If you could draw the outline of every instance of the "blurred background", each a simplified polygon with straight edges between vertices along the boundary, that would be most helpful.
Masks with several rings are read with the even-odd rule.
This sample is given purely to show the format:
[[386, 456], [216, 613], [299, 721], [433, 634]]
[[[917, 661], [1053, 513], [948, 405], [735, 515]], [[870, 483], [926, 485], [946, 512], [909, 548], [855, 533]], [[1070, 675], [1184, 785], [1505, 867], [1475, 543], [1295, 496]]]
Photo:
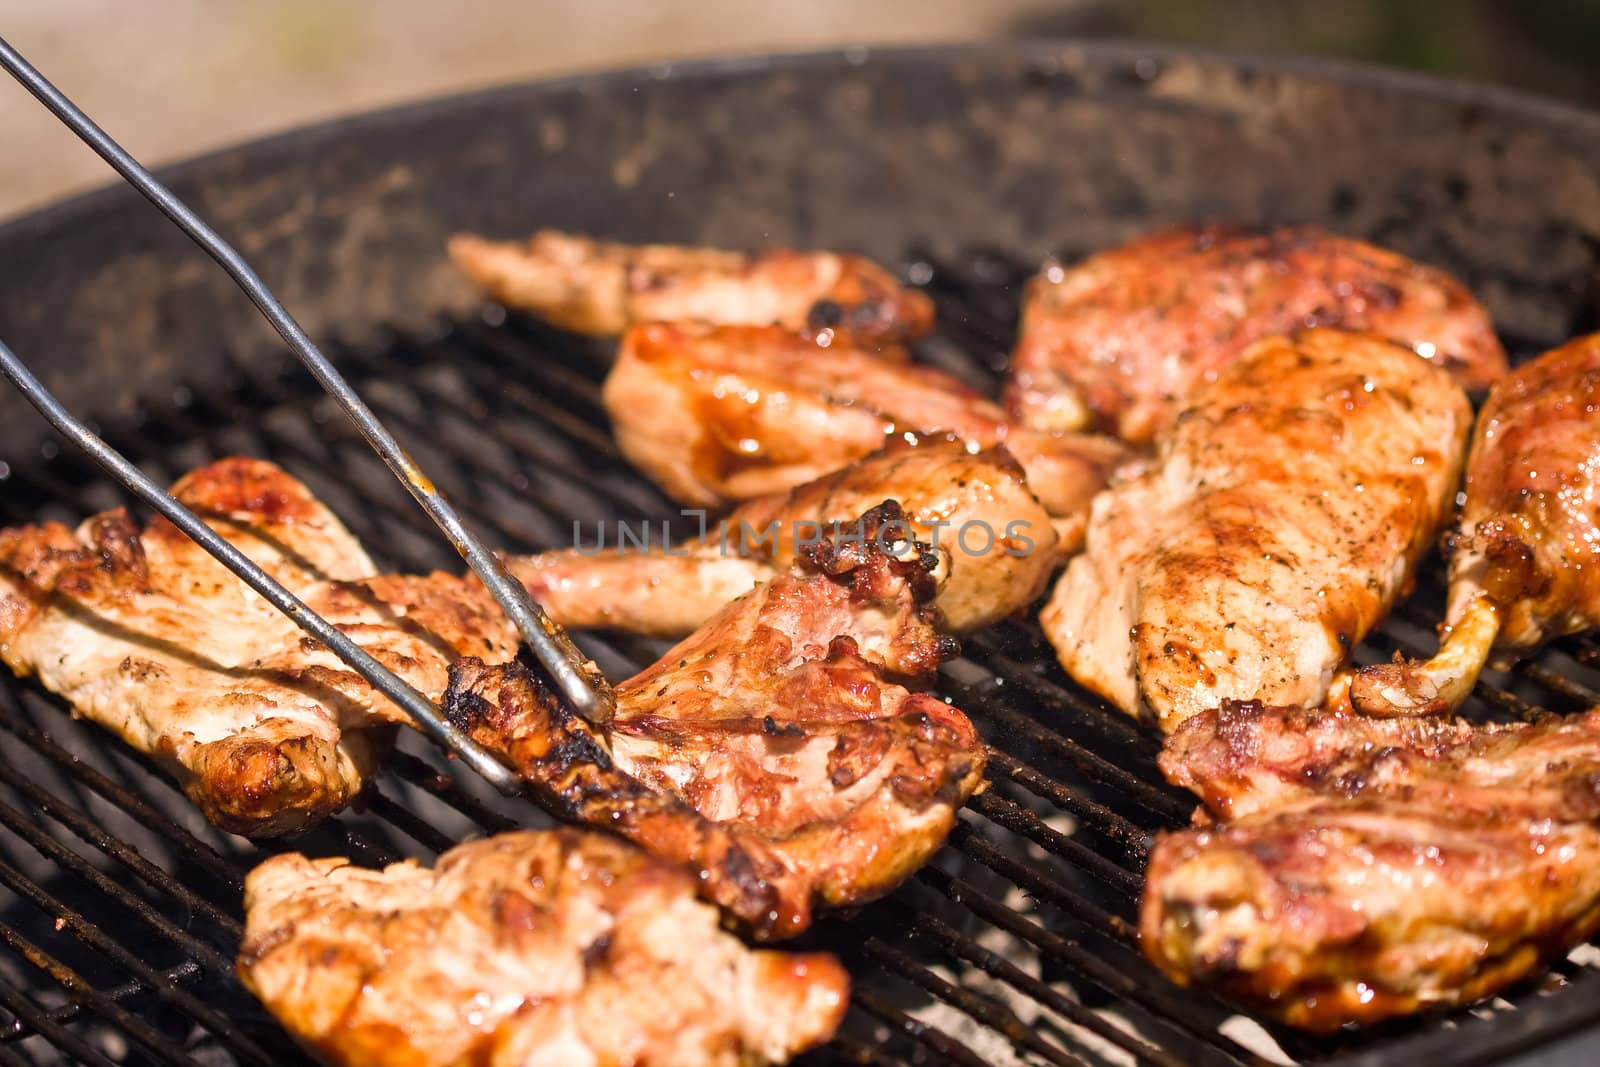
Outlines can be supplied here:
[[[1595, 0], [1087, 0], [804, 0], [781, 3], [722, 0], [473, 0], [454, 4], [414, 0], [0, 0], [0, 32], [144, 161], [159, 163], [340, 113], [535, 76], [731, 51], [807, 49], [832, 45], [1062, 36], [1112, 36], [1354, 59], [1498, 83], [1600, 107], [1600, 3]], [[104, 167], [7, 78], [0, 82], [0, 219], [108, 180]]]

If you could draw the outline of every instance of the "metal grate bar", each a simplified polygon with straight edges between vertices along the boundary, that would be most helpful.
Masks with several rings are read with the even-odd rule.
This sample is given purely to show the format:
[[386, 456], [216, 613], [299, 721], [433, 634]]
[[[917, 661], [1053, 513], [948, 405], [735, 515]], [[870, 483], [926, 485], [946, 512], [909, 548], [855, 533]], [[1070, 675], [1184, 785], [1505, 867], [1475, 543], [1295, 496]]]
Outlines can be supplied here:
[[444, 801], [458, 812], [490, 832], [502, 832], [521, 828], [520, 823], [491, 809], [467, 794], [453, 778], [424, 761], [406, 752], [396, 752], [391, 757], [390, 772], [413, 786]]
[[1088, 872], [1109, 886], [1136, 896], [1142, 888], [1142, 879], [1065, 834], [1047, 825], [1033, 811], [990, 790], [970, 800], [968, 807], [1008, 830], [1021, 835]]
[[1164, 1067], [1189, 1067], [1182, 1061], [1111, 1024], [1099, 1015], [1027, 973], [997, 953], [963, 936], [951, 926], [933, 915], [924, 912], [913, 914], [908, 922], [915, 932], [995, 978], [1026, 994], [1043, 1007], [1142, 1060]]
[[[145, 1022], [97, 990], [74, 970], [43, 950], [10, 926], [0, 923], [0, 942], [48, 976], [74, 998], [80, 1000], [97, 1014], [113, 1023], [131, 1038], [168, 1063], [192, 1063], [191, 1057]], [[35, 1029], [45, 1030], [35, 1024]]]
[[975, 829], [970, 821], [958, 820], [950, 836], [950, 842], [963, 853], [1012, 881], [1030, 893], [1060, 908], [1094, 930], [1128, 943], [1136, 941], [1137, 931], [1127, 919], [1110, 913], [1077, 893], [1007, 855]]
[[170, 896], [231, 935], [237, 936], [241, 928], [236, 918], [196, 894], [166, 871], [139, 855], [137, 851], [96, 827], [85, 815], [71, 807], [16, 768], [15, 763], [7, 759], [6, 785], [16, 790], [34, 804], [39, 812], [50, 816], [80, 839], [112, 858], [137, 875], [148, 885]]
[[[229, 974], [233, 962], [211, 945], [180, 928], [155, 908], [110, 878], [76, 853], [40, 830], [25, 816], [9, 805], [0, 803], [0, 822], [44, 856], [92, 885], [104, 895], [124, 906], [142, 921], [185, 950], [192, 957], [197, 957], [215, 973]], [[229, 932], [237, 931], [238, 925], [234, 921]]]
[[[1006, 650], [1000, 635], [980, 634], [969, 639], [972, 644], [984, 650], [986, 663], [1011, 686], [1020, 688], [1057, 714], [1068, 711], [1075, 713], [1075, 721], [1096, 735], [1128, 744], [1152, 755], [1158, 750], [1160, 739], [1156, 732], [1123, 713], [1108, 708], [1096, 699], [1047, 678], [1037, 666], [1019, 661]], [[1049, 648], [1034, 620], [1011, 620], [1000, 628], [1022, 634], [1029, 643], [1041, 648]], [[1060, 674], [1052, 654], [1044, 663], [1047, 670]]]
[[1146, 830], [1101, 804], [1082, 796], [1068, 786], [1033, 769], [1009, 754], [991, 746], [989, 753], [991, 764], [995, 770], [1024, 785], [1031, 791], [1076, 816], [1086, 825], [1126, 848], [1131, 854], [1142, 857], [1151, 846], [1151, 836]]
[[834, 1038], [833, 1046], [841, 1054], [842, 1058], [850, 1062], [875, 1067], [909, 1067], [908, 1061], [889, 1055], [877, 1045], [862, 1041], [846, 1033], [841, 1033]]
[[[574, 414], [572, 410], [550, 402], [539, 394], [504, 374], [504, 364], [497, 369], [486, 349], [490, 346], [501, 347], [496, 334], [466, 328], [457, 330], [444, 344], [446, 359], [465, 354], [466, 358], [453, 363], [471, 383], [488, 395], [495, 395], [507, 401], [518, 411], [554, 429], [597, 457], [621, 464], [625, 461], [613, 437], [599, 429], [600, 422]], [[520, 346], [512, 346], [515, 352], [509, 357], [519, 363], [527, 362], [528, 351]], [[592, 414], [598, 414], [598, 396], [590, 393], [587, 397]], [[539, 461], [544, 453], [532, 452], [529, 457]]]
[[944, 686], [961, 706], [1005, 727], [1007, 735], [1037, 744], [1053, 755], [1063, 759], [1092, 780], [1116, 790], [1126, 799], [1135, 802], [1148, 811], [1175, 825], [1188, 821], [1193, 805], [1182, 797], [1157, 787], [1082, 745], [1039, 723], [1036, 719], [1010, 708], [994, 695], [984, 693], [973, 687], [946, 682]]
[[239, 865], [225, 858], [210, 845], [201, 840], [133, 792], [112, 781], [109, 777], [72, 755], [43, 733], [11, 716], [0, 715], [0, 729], [10, 733], [77, 781], [134, 818], [147, 829], [174, 842], [187, 860], [197, 863], [230, 888], [237, 891], [242, 888]]
[[56, 1047], [72, 1056], [78, 1063], [95, 1067], [118, 1067], [112, 1061], [62, 1024], [53, 1020], [47, 1012], [33, 1004], [27, 997], [4, 980], [0, 978], [0, 1005], [31, 1031], [42, 1036]]
[[1087, 1061], [1039, 1037], [1033, 1028], [1024, 1023], [1012, 1012], [999, 1003], [952, 984], [916, 962], [912, 957], [876, 938], [870, 938], [864, 945], [865, 952], [885, 968], [887, 973], [906, 978], [933, 995], [953, 1005], [974, 1019], [1003, 1035], [1017, 1047], [1030, 1052], [1059, 1067], [1087, 1067]]
[[[131, 981], [102, 991], [107, 998], [119, 1003], [150, 993], [150, 988], [142, 982]], [[179, 965], [160, 972], [166, 980], [174, 983], [191, 981], [205, 972], [197, 965], [189, 960]], [[49, 1019], [56, 1024], [72, 1023], [85, 1013], [81, 1003], [71, 1002], [46, 1013]], [[0, 1043], [8, 1044], [34, 1036], [35, 1031], [19, 1020], [14, 1020], [11, 1024], [0, 1031]]]
[[[55, 916], [58, 927], [69, 932], [84, 944], [104, 954], [162, 998], [182, 1010], [198, 1023], [207, 1028], [235, 1052], [248, 1060], [271, 1066], [277, 1059], [250, 1038], [238, 1032], [230, 1021], [127, 949], [80, 914], [51, 895], [4, 860], [0, 860], [0, 882], [46, 914]], [[102, 998], [108, 1003], [117, 1004], [116, 999], [102, 993]]]
[[935, 1053], [945, 1062], [959, 1064], [963, 1067], [992, 1067], [964, 1045], [937, 1028], [900, 1010], [875, 993], [858, 989], [852, 995], [853, 1002], [866, 1012]]
[[[1021, 914], [977, 889], [972, 883], [931, 866], [917, 872], [917, 880], [978, 915], [996, 927], [1029, 944], [1091, 984], [1122, 1001], [1152, 1013], [1146, 1023], [1182, 1032], [1186, 1040], [1198, 1039], [1216, 1047], [1239, 1061], [1266, 1067], [1267, 1062], [1216, 1031], [1219, 1014], [1227, 1011], [1209, 998], [1181, 993], [1169, 984], [1140, 976], [1150, 971], [1143, 963], [1133, 969], [1115, 966], [1103, 956]], [[1188, 1001], [1205, 1002], [1204, 1009]]]
[[443, 833], [381, 791], [381, 786], [375, 784], [367, 790], [365, 800], [369, 813], [382, 818], [414, 840], [436, 854], [446, 851], [458, 843], [448, 835]]
[[1593, 689], [1577, 681], [1558, 674], [1543, 665], [1525, 660], [1518, 663], [1514, 668], [1515, 672], [1536, 682], [1547, 690], [1586, 707], [1591, 707], [1600, 704], [1600, 693]]
[[0, 1067], [29, 1067], [28, 1061], [24, 1060], [21, 1055], [9, 1045], [0, 1044]]

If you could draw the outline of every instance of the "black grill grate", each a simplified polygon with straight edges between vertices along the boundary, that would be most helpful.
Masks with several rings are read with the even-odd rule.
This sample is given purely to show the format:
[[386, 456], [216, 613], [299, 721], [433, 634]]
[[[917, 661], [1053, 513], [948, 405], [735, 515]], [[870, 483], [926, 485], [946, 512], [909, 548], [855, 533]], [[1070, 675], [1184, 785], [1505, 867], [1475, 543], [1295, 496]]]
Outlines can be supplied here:
[[[840, 952], [858, 979], [855, 1006], [839, 1039], [815, 1061], [1185, 1065], [1270, 1063], [1272, 1040], [1290, 1057], [1309, 1061], [1377, 1053], [1408, 1060], [1468, 1062], [1509, 1049], [1559, 1001], [1567, 1027], [1600, 1017], [1600, 997], [1549, 995], [1588, 971], [1574, 962], [1477, 1014], [1499, 1018], [1472, 1034], [1470, 1016], [1396, 1023], [1369, 1033], [1313, 1041], [1291, 1032], [1261, 1030], [1210, 997], [1167, 984], [1138, 955], [1133, 930], [1141, 870], [1153, 831], [1185, 823], [1193, 803], [1160, 780], [1154, 734], [1084, 695], [1061, 673], [1035, 625], [1024, 620], [976, 637], [945, 671], [943, 693], [973, 716], [994, 749], [991, 790], [968, 807], [941, 857], [884, 902], [823, 922], [807, 941]], [[213, 830], [149, 764], [95, 728], [72, 721], [48, 694], [6, 678], [0, 697], [0, 1062], [269, 1064], [293, 1061], [296, 1049], [232, 978], [242, 876], [264, 850]], [[489, 307], [481, 320], [443, 324], [430, 336], [396, 336], [374, 349], [329, 351], [422, 464], [491, 541], [521, 552], [570, 543], [573, 522], [671, 517], [677, 509], [627, 467], [607, 434], [597, 391], [610, 351]], [[346, 521], [385, 567], [413, 570], [457, 565], [426, 519], [301, 370], [235, 355], [228, 383], [212, 392], [156, 398], [132, 420], [102, 428], [110, 441], [160, 479], [234, 451], [273, 459], [307, 482]], [[361, 806], [288, 847], [378, 864], [406, 856], [429, 857], [466, 837], [546, 820], [457, 774], [419, 740], [412, 738]], [[1000, 256], [981, 254], [959, 268], [925, 264], [944, 324], [923, 355], [979, 385], [992, 385], [1009, 346], [1023, 273]], [[37, 454], [7, 467], [0, 523], [65, 519], [122, 502], [115, 487], [49, 440]], [[1598, 648], [1577, 642], [1479, 686], [1478, 714], [1525, 717], [1596, 702]], [[1437, 567], [1420, 580], [1418, 594], [1359, 656], [1425, 648], [1444, 593]], [[607, 636], [583, 642], [612, 677], [623, 677], [660, 654], [662, 643]]]

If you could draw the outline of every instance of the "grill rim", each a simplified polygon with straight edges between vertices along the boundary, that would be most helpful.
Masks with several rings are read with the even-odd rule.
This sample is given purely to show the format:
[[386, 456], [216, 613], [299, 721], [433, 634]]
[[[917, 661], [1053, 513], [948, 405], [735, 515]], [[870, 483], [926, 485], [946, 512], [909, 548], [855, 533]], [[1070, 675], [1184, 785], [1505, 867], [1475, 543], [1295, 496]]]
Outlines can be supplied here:
[[[332, 138], [345, 138], [537, 94], [560, 95], [619, 85], [734, 79], [753, 73], [848, 69], [868, 64], [914, 67], [965, 60], [1009, 60], [1042, 65], [1045, 71], [1065, 60], [1110, 66], [1151, 59], [1160, 64], [1189, 61], [1237, 71], [1318, 81], [1334, 85], [1429, 96], [1465, 105], [1481, 105], [1504, 114], [1569, 129], [1572, 134], [1600, 139], [1600, 112], [1513, 87], [1405, 70], [1368, 62], [1297, 54], [1167, 44], [1131, 38], [1052, 37], [1033, 40], [849, 46], [765, 52], [753, 49], [683, 59], [630, 64], [517, 80], [402, 101], [295, 126], [279, 132], [228, 143], [150, 169], [164, 184], [183, 183], [221, 165], [235, 164], [245, 157], [301, 154]], [[126, 183], [113, 178], [100, 185], [50, 201], [0, 221], [0, 244], [80, 221], [95, 211], [143, 201]]]
[[[988, 63], [997, 55], [1041, 63], [1041, 70], [1072, 56], [1089, 65], [1114, 66], [1147, 59], [1200, 61], [1224, 69], [1303, 78], [1400, 94], [1419, 93], [1443, 100], [1495, 109], [1501, 119], [1519, 117], [1553, 126], [1567, 126], [1581, 136], [1600, 138], [1600, 115], [1509, 90], [1334, 61], [1221, 52], [1124, 42], [1030, 42], [1026, 44], [914, 46], [875, 50], [826, 50], [769, 56], [739, 55], [524, 82], [393, 107], [349, 118], [339, 118], [219, 150], [161, 170], [180, 182], [209, 168], [232, 166], [248, 169], [251, 157], [290, 156], [311, 151], [331, 137], [346, 138], [403, 126], [422, 117], [442, 115], [534, 93], [578, 92], [599, 85], [648, 84], [670, 80], [733, 79], [754, 72], [842, 69], [864, 63], [913, 66], [975, 57]], [[1552, 995], [1526, 1001], [1514, 1017], [1524, 1025], [1514, 1025], [1509, 1014], [1483, 1020], [1463, 1020], [1456, 1030], [1433, 1030], [1384, 1042], [1380, 1047], [1325, 1061], [1344, 1064], [1390, 1062], [1407, 1051], [1475, 1041], [1472, 1063], [1529, 1038], [1521, 1030], [1533, 1029], [1542, 1048], [1592, 1021], [1599, 1008], [1583, 1011], [1584, 994], [1600, 988], [1600, 975], [1585, 974]], [[122, 210], [131, 191], [114, 184], [50, 206], [0, 226], [0, 248], [8, 241], [82, 223], [103, 210]], [[1544, 1029], [1547, 1015], [1559, 1030]]]
[[[1440, 120], [1493, 129], [1497, 136], [1533, 135], [1546, 139], [1561, 161], [1588, 170], [1600, 168], [1600, 113], [1514, 89], [1342, 60], [1099, 38], [848, 47], [773, 53], [747, 52], [521, 80], [351, 113], [218, 147], [153, 170], [247, 253], [264, 277], [281, 283], [307, 265], [277, 248], [260, 200], [286, 211], [280, 186], [316, 190], [329, 170], [315, 166], [352, 142], [387, 160], [398, 142], [415, 154], [415, 139], [395, 137], [413, 127], [461, 128], [486, 115], [515, 109], [522, 117], [624, 99], [619, 90], [757, 85], [770, 89], [776, 74], [823, 85], [817, 75], [890, 71], [915, 78], [945, 75], [966, 80], [956, 92], [991, 83], [1002, 93], [1033, 92], [1039, 79], [1065, 78], [1074, 98], [1098, 107], [1138, 94], [1152, 61], [1157, 74], [1176, 66], [1204, 76], [1202, 88], [1186, 83], [1160, 99], [1207, 115], [1251, 122], [1276, 105], [1259, 86], [1310, 88], [1378, 107], [1379, 114], [1406, 115], [1410, 105], [1439, 112]], [[186, 278], [189, 297], [218, 302], [215, 317], [228, 331], [184, 328], [168, 310], [134, 330], [90, 330], [73, 324], [87, 310], [128, 318], [130, 305], [90, 299], [61, 276], [84, 277], [78, 260], [51, 258], [51, 237], [97, 235], [86, 248], [105, 259], [107, 280], [126, 283], [147, 275], [125, 261], [136, 256], [158, 272], [213, 266], [176, 234], [153, 233], [142, 213], [155, 213], [132, 189], [110, 182], [0, 221], [0, 244], [20, 264], [41, 256], [42, 270], [0, 268], [0, 335], [45, 373], [62, 363], [53, 387], [70, 408], [122, 414], [118, 393], [81, 383], [154, 351], [220, 347], [243, 329], [253, 337], [269, 335], [222, 278]], [[446, 270], [397, 285], [392, 271], [374, 271], [354, 300], [351, 289], [311, 284], [280, 293], [312, 335], [319, 338], [387, 323], [421, 329], [428, 324], [420, 306], [451, 314], [471, 311], [470, 287]], [[0, 451], [29, 444], [0, 417]], [[338, 185], [344, 201], [379, 199], [373, 188]], [[399, 248], [415, 260], [420, 247], [400, 240], [392, 248], [370, 250], [375, 262]], [[0, 416], [31, 410], [0, 393]], [[883, 242], [870, 235], [827, 241], [836, 247]], [[1235, 79], [1231, 92], [1210, 92], [1212, 76]], [[181, 385], [170, 368], [154, 368], [163, 386]], [[1588, 218], [1576, 233], [1600, 235], [1600, 219]], [[1150, 226], [1150, 209], [1135, 206], [1132, 222]], [[422, 227], [430, 257], [443, 241]], [[860, 247], [869, 254], [898, 255], [901, 249]], [[695, 239], [675, 231], [645, 239]], [[583, 228], [606, 234], [607, 223], [591, 221]], [[776, 230], [795, 229], [795, 219], [779, 219]], [[1389, 242], [1403, 252], [1419, 253], [1401, 240]], [[1253, 213], [1234, 209], [1219, 213], [1247, 218]], [[140, 293], [165, 291], [139, 284]]]

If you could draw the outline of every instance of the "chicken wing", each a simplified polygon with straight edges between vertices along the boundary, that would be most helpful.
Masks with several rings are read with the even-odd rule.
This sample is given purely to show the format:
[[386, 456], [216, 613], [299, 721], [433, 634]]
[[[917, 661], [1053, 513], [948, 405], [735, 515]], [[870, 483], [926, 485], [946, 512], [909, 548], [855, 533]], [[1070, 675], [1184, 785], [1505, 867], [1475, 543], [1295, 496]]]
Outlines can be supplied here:
[[781, 328], [708, 328], [655, 323], [628, 331], [602, 393], [620, 447], [627, 458], [677, 500], [707, 508], [792, 489], [882, 448], [887, 438], [907, 433], [952, 434], [981, 448], [1004, 443], [1026, 472], [1030, 487], [1050, 514], [1068, 520], [1081, 516], [1112, 470], [1127, 457], [1121, 445], [1091, 435], [1038, 433], [1010, 426], [998, 407], [946, 374], [928, 367], [889, 363], [868, 352], [841, 344], [820, 348]]
[[674, 548], [605, 545], [507, 559], [508, 566], [552, 618], [566, 627], [606, 626], [663, 636], [681, 636], [697, 628], [731, 600], [793, 567], [798, 549], [821, 538], [833, 525], [852, 522], [868, 509], [892, 497], [902, 506], [913, 537], [942, 552], [941, 578], [935, 602], [943, 631], [959, 634], [985, 627], [1031, 605], [1041, 595], [1058, 558], [1056, 529], [1029, 490], [1018, 465], [1002, 447], [974, 453], [964, 443], [947, 437], [912, 440], [897, 439], [879, 452], [786, 493], [748, 501], [699, 535]]
[[519, 664], [491, 668], [469, 659], [457, 667], [446, 701], [453, 721], [524, 776], [546, 805], [566, 817], [619, 832], [661, 857], [696, 869], [702, 893], [764, 940], [793, 936], [808, 927], [814, 902], [843, 907], [884, 894], [932, 855], [950, 830], [957, 810], [980, 785], [986, 754], [966, 716], [933, 696], [906, 688], [927, 681], [940, 661], [956, 652], [954, 641], [935, 632], [929, 618], [937, 558], [927, 547], [904, 541], [904, 515], [889, 501], [865, 515], [850, 537], [826, 539], [799, 549], [796, 567], [739, 598], [641, 674], [617, 687], [617, 710], [609, 736], [601, 736], [565, 709]]
[[243, 982], [294, 1035], [332, 1064], [400, 1067], [594, 1067], [600, 1063], [648, 1067], [745, 1067], [778, 1063], [831, 1037], [846, 1009], [849, 979], [831, 955], [752, 951], [719, 928], [715, 910], [695, 900], [692, 875], [604, 835], [564, 830], [510, 833], [461, 845], [443, 854], [431, 871], [409, 861], [377, 871], [291, 853], [274, 857], [252, 871], [245, 886], [246, 930], [237, 970]]
[[671, 322], [768, 325], [818, 332], [841, 331], [871, 347], [927, 333], [933, 323], [933, 303], [921, 292], [903, 287], [882, 267], [859, 255], [775, 249], [753, 253], [661, 245], [634, 246], [543, 230], [524, 241], [497, 242], [470, 235], [458, 235], [449, 242], [450, 257], [468, 277], [503, 304], [529, 310], [565, 329], [592, 334], [618, 334], [638, 322]]
[[1379, 715], [1433, 713], [1458, 706], [1470, 692], [1482, 667], [1495, 652], [1509, 660], [1557, 637], [1593, 628], [1600, 620], [1600, 333], [1576, 339], [1523, 365], [1493, 389], [1481, 413], [1467, 468], [1464, 507], [1453, 539], [1446, 638], [1437, 658], [1423, 663], [1395, 662], [1362, 670], [1352, 688], [1352, 697], [1363, 710]]
[[1041, 616], [1042, 626], [1072, 677], [1130, 714], [1152, 711], [1169, 733], [1187, 717], [1230, 700], [1259, 700], [1279, 705], [1314, 706], [1323, 701], [1349, 652], [1407, 585], [1416, 560], [1432, 545], [1456, 486], [1471, 410], [1465, 394], [1445, 371], [1376, 336], [1321, 328], [1262, 341], [1220, 373], [1162, 438], [1155, 462], [1095, 500], [1084, 553], [1070, 563]]
[[1293, 1025], [1319, 1030], [1483, 998], [1545, 964], [1600, 929], [1600, 711], [1528, 725], [1476, 725], [1446, 717], [1382, 720], [1359, 715], [1246, 704], [1194, 716], [1170, 739], [1162, 763], [1169, 776], [1201, 793], [1213, 810], [1236, 818], [1223, 826], [1162, 836], [1149, 862], [1141, 925], [1144, 950], [1177, 982], [1203, 982]]
[[[404, 713], [162, 518], [141, 528], [120, 509], [90, 518], [75, 532], [56, 523], [0, 530], [0, 655], [18, 676], [34, 675], [75, 709], [168, 767], [208, 817], [229, 831], [261, 836], [300, 831], [350, 802], [387, 748], [391, 723], [408, 721]], [[221, 534], [397, 674], [433, 698], [443, 693], [450, 661], [465, 652], [500, 661], [515, 653], [516, 638], [481, 585], [451, 576], [380, 576], [354, 537], [298, 482], [270, 463], [235, 457], [197, 470], [175, 485], [172, 492]]]
[[1507, 371], [1506, 357], [1484, 308], [1451, 276], [1368, 244], [1303, 226], [1261, 231], [1234, 226], [1213, 225], [1167, 229], [1093, 256], [1071, 269], [1051, 262], [1029, 285], [1006, 393], [1008, 408], [1022, 423], [1043, 430], [1080, 430], [1093, 425], [1136, 443], [1153, 440], [1189, 402], [1194, 390], [1214, 379], [1256, 340], [1307, 326], [1340, 326], [1377, 332], [1448, 368], [1469, 389], [1485, 389]]

